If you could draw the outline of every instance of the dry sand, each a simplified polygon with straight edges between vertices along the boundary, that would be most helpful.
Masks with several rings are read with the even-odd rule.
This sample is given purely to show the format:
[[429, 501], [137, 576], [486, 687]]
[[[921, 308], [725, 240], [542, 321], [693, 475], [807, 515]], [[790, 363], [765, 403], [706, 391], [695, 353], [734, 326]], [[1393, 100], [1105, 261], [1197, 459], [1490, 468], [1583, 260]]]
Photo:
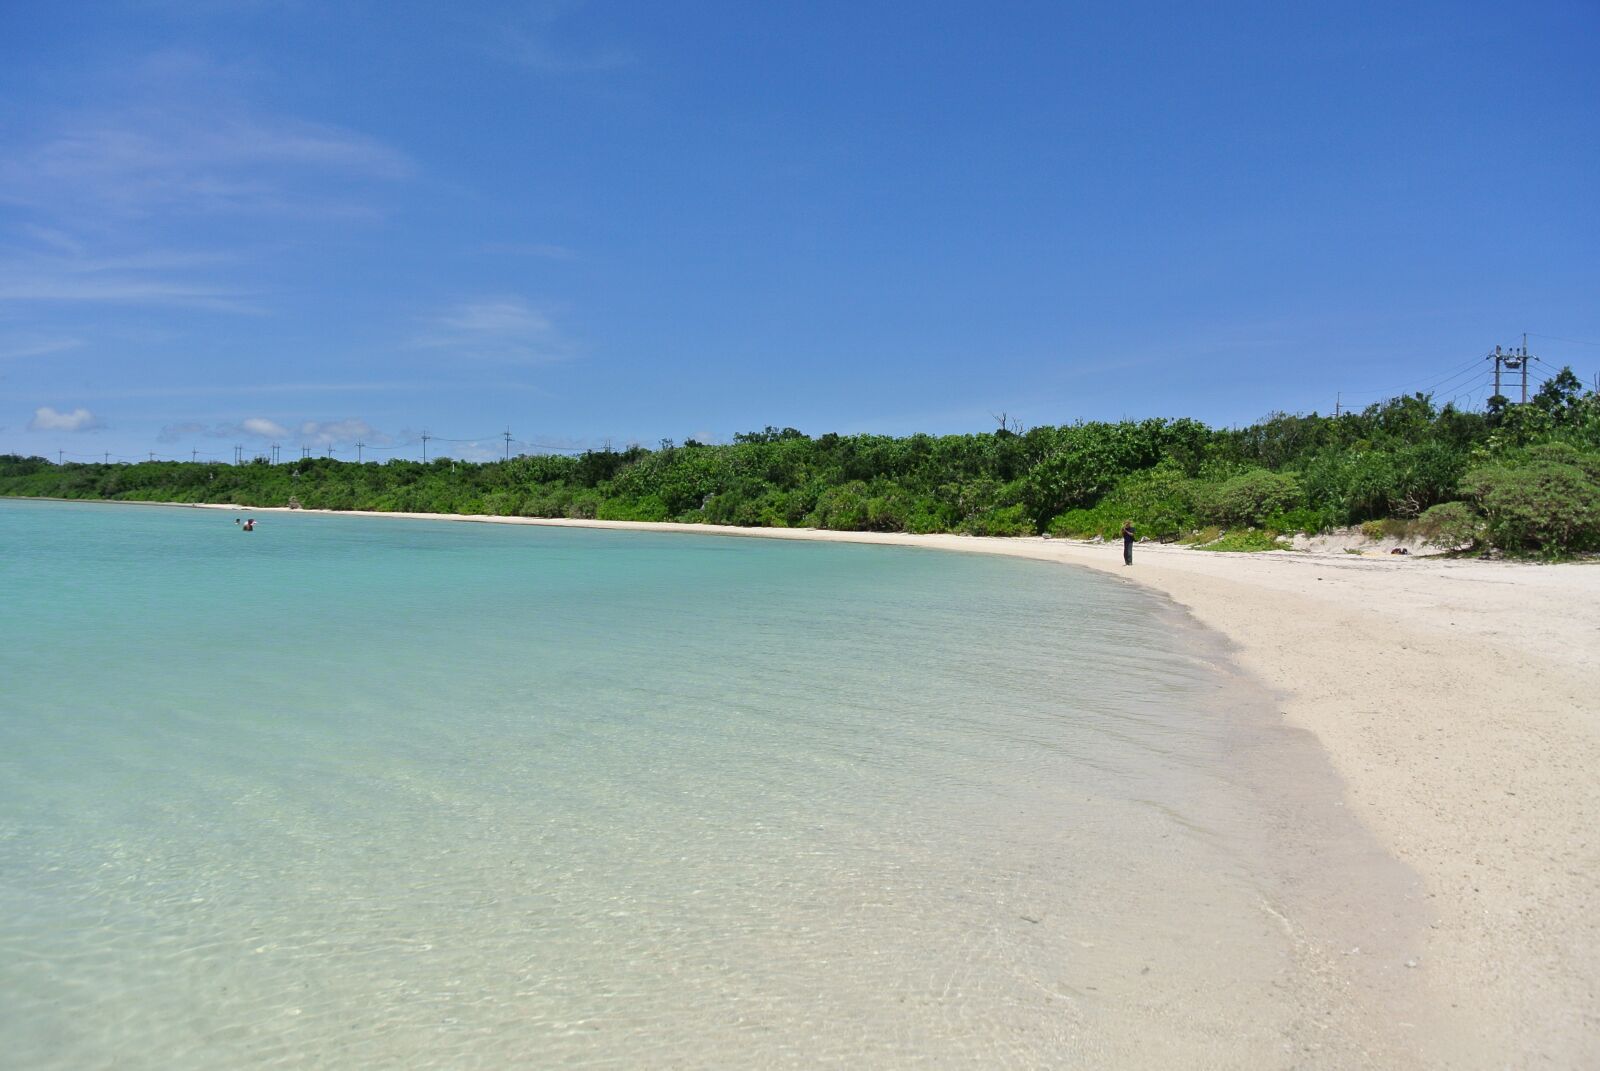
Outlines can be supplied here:
[[[1099, 569], [1163, 593], [1234, 643], [1238, 665], [1277, 692], [1286, 721], [1312, 733], [1345, 783], [1346, 805], [1386, 849], [1420, 876], [1423, 929], [1412, 975], [1438, 1014], [1412, 1049], [1426, 1065], [1456, 1067], [1600, 1067], [1600, 659], [1600, 566], [1285, 553], [1225, 554], [1141, 544], [1133, 568], [1123, 567], [1120, 546], [1037, 539], [1000, 539], [497, 518], [463, 519], [860, 542], [1012, 555]], [[1376, 1047], [1369, 1053], [1373, 1066], [1392, 1066]], [[1325, 955], [1361, 956], [1353, 949], [1323, 949]]]

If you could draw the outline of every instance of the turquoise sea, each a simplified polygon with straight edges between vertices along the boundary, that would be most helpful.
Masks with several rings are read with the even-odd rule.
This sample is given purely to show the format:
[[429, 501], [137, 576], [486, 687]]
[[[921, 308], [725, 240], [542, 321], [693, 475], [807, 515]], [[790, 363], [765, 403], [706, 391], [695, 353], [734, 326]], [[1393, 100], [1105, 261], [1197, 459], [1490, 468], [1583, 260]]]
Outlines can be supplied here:
[[[272, 513], [246, 534], [221, 510], [0, 500], [0, 1064], [16, 1068], [1025, 1066], [1182, 1056], [1229, 1061], [1279, 1051], [1297, 1013], [1280, 995], [1293, 982], [1296, 954], [1264, 813], [1243, 757], [1260, 751], [1267, 700], [1229, 670], [1223, 652], [1159, 600], [1110, 576], [997, 557], [815, 542]], [[1271, 764], [1300, 754], [1284, 740]]]

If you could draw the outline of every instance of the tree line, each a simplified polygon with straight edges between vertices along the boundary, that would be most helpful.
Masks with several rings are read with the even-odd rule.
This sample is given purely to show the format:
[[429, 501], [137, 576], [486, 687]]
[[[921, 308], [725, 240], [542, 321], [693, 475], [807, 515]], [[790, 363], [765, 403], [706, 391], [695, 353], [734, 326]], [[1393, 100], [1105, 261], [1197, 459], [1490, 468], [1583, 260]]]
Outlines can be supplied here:
[[1494, 397], [1483, 413], [1436, 405], [1426, 393], [1402, 396], [1337, 416], [1275, 413], [1242, 430], [1214, 428], [1190, 419], [1095, 422], [944, 436], [808, 435], [789, 427], [743, 433], [726, 445], [663, 441], [656, 449], [593, 450], [577, 456], [532, 455], [479, 464], [448, 458], [359, 463], [323, 458], [237, 465], [156, 461], [132, 464], [55, 464], [43, 458], [0, 454], [0, 495], [280, 506], [349, 510], [428, 512], [1008, 536], [1112, 537], [1128, 519], [1146, 536], [1240, 549], [1273, 546], [1278, 535], [1366, 523], [1397, 526], [1446, 546], [1550, 557], [1600, 550], [1600, 397], [1564, 368], [1524, 404]]

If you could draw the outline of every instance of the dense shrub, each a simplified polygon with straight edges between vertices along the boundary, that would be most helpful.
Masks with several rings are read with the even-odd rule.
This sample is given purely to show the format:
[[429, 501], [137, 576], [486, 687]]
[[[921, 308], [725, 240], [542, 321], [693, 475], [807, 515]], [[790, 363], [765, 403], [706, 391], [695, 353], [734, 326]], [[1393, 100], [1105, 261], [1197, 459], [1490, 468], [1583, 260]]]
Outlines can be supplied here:
[[819, 528], [839, 530], [864, 530], [868, 514], [865, 484], [856, 481], [840, 487], [830, 488], [821, 495], [810, 519], [812, 525]]
[[1337, 509], [1326, 507], [1322, 508], [1303, 507], [1272, 514], [1266, 518], [1265, 527], [1269, 530], [1281, 533], [1292, 534], [1302, 532], [1313, 535], [1337, 526], [1341, 522], [1342, 514]]
[[1197, 549], [1224, 552], [1249, 552], [1279, 550], [1286, 549], [1276, 533], [1255, 528], [1246, 528], [1230, 531], [1213, 540], [1196, 544]]
[[1466, 502], [1457, 501], [1438, 504], [1425, 511], [1419, 519], [1419, 532], [1429, 545], [1446, 549], [1471, 549], [1477, 546], [1484, 533], [1484, 523], [1482, 515]]
[[1283, 513], [1301, 504], [1302, 494], [1299, 482], [1293, 475], [1254, 469], [1217, 484], [1197, 488], [1196, 502], [1201, 519], [1215, 524], [1257, 526], [1263, 525], [1269, 516]]
[[988, 511], [969, 518], [963, 523], [960, 530], [966, 534], [978, 536], [995, 536], [1014, 537], [1034, 534], [1033, 525], [1023, 505], [1017, 504]]
[[1195, 527], [1194, 484], [1175, 463], [1165, 462], [1152, 469], [1133, 474], [1120, 481], [1112, 492], [1091, 508], [1069, 510], [1053, 519], [1047, 529], [1053, 535], [1081, 538], [1097, 535], [1110, 539], [1118, 535], [1124, 522], [1131, 521], [1142, 537], [1170, 540]]
[[1536, 553], [1551, 556], [1600, 549], [1600, 459], [1563, 444], [1549, 444], [1470, 471], [1461, 487], [1482, 513], [1488, 538], [1493, 545], [1513, 552]]

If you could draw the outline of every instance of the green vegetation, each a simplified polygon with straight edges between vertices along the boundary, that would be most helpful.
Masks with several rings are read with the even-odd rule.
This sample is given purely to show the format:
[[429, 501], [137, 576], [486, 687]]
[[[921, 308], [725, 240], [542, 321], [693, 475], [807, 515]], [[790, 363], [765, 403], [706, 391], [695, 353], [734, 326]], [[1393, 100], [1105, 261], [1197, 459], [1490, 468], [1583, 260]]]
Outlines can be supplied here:
[[731, 445], [673, 444], [476, 464], [448, 459], [360, 464], [317, 458], [281, 464], [53, 464], [44, 459], [0, 455], [0, 495], [286, 506], [292, 497], [307, 508], [565, 517], [857, 530], [1114, 538], [1127, 519], [1146, 537], [1191, 542], [1219, 550], [1271, 549], [1281, 534], [1357, 524], [1374, 537], [1418, 535], [1437, 545], [1553, 558], [1600, 549], [1600, 398], [1564, 369], [1523, 406], [1495, 397], [1483, 414], [1434, 405], [1427, 395], [1405, 396], [1337, 417], [1275, 414], [1245, 429], [1214, 429], [1188, 419], [1077, 424], [948, 436], [807, 435], [789, 428], [740, 434]]
[[1242, 552], [1265, 551], [1286, 549], [1279, 533], [1253, 528], [1245, 528], [1230, 531], [1213, 541], [1197, 544], [1197, 549], [1208, 551], [1231, 552]]

